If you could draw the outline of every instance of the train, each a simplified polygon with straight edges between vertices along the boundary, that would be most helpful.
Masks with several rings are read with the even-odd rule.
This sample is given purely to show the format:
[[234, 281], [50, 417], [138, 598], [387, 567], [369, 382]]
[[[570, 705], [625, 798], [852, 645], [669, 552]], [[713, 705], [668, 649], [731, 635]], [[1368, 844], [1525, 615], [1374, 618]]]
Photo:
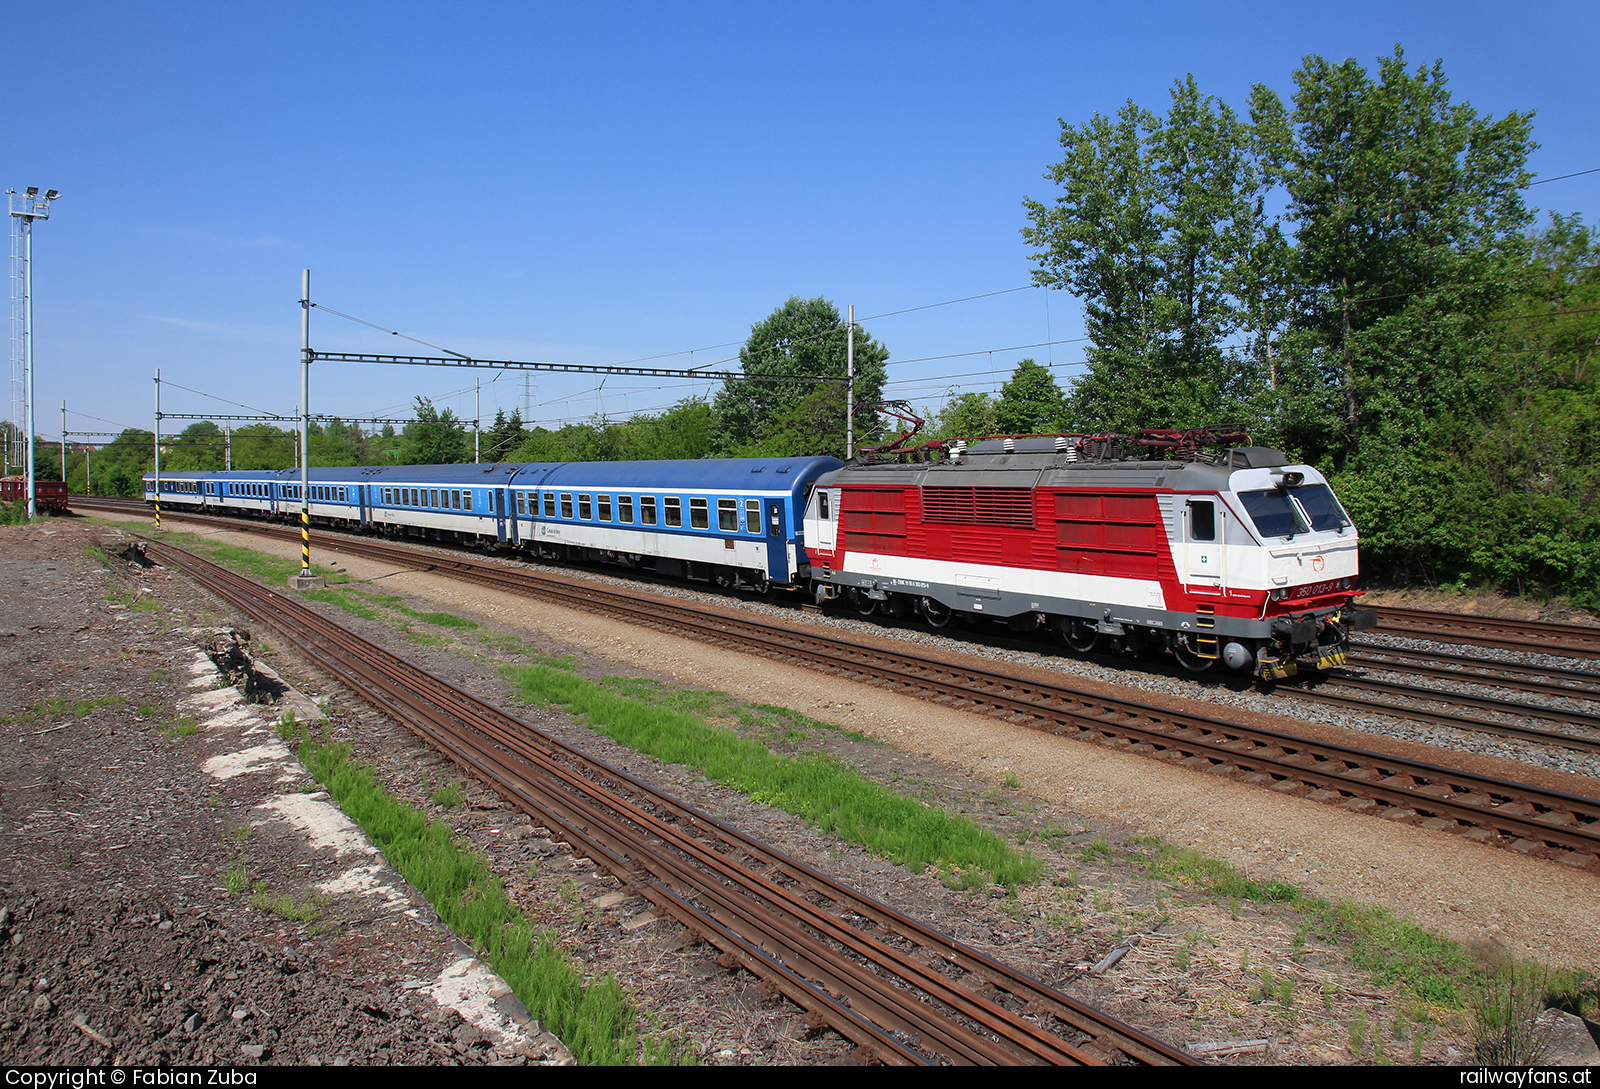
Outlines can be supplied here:
[[[1321, 669], [1344, 663], [1350, 632], [1373, 626], [1374, 613], [1356, 608], [1360, 534], [1323, 476], [1272, 448], [1218, 442], [1248, 437], [1199, 429], [1116, 435], [999, 436], [862, 452], [846, 463], [830, 457], [328, 468], [310, 469], [308, 507], [313, 523], [397, 537], [405, 536], [510, 551], [549, 561], [596, 561], [760, 593], [777, 590], [807, 595], [819, 606], [920, 619], [935, 628], [974, 624], [1049, 634], [1074, 651], [1170, 655], [1192, 672], [1219, 666], [1273, 681], [1294, 675], [1302, 661]], [[302, 508], [299, 470], [162, 473], [160, 498], [165, 507], [292, 520]], [[145, 475], [145, 502], [154, 503], [153, 474]]]
[[[35, 502], [38, 510], [55, 513], [63, 513], [69, 509], [69, 498], [67, 486], [63, 481], [35, 480]], [[0, 503], [8, 504], [27, 501], [27, 481], [24, 475], [9, 475], [0, 478]]]

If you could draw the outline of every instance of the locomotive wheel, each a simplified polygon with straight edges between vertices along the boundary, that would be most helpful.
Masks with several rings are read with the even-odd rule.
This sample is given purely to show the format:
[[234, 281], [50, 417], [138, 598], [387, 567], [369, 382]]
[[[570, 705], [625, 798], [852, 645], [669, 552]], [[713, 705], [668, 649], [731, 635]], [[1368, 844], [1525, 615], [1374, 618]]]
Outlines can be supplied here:
[[1216, 659], [1202, 658], [1189, 646], [1187, 638], [1179, 634], [1174, 639], [1172, 648], [1175, 657], [1184, 668], [1193, 672], [1202, 672], [1209, 669], [1214, 663]]
[[1100, 641], [1101, 634], [1092, 621], [1070, 618], [1063, 618], [1059, 630], [1061, 639], [1069, 648], [1079, 653], [1088, 653], [1094, 650]]
[[954, 615], [953, 611], [941, 603], [925, 596], [921, 601], [923, 615], [929, 625], [935, 628], [943, 628], [949, 625]]

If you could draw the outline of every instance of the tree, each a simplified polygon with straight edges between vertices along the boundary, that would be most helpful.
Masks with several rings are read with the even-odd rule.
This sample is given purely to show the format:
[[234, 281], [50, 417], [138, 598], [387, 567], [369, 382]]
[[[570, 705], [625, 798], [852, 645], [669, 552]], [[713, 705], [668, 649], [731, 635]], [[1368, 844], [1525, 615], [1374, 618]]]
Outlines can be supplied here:
[[970, 438], [995, 434], [1000, 430], [996, 421], [996, 404], [988, 394], [968, 392], [951, 398], [936, 415], [928, 434], [928, 438]]
[[527, 434], [519, 408], [514, 408], [508, 418], [503, 409], [497, 410], [493, 423], [487, 432], [484, 453], [488, 460], [495, 462], [508, 460], [512, 454], [522, 443]]
[[1044, 175], [1064, 189], [1052, 206], [1025, 199], [1031, 225], [1022, 234], [1035, 249], [1035, 282], [1071, 290], [1083, 299], [1090, 347], [1088, 373], [1077, 381], [1071, 398], [1074, 423], [1089, 428], [1221, 423], [1245, 410], [1259, 383], [1247, 357], [1225, 347], [1231, 337], [1273, 324], [1267, 309], [1280, 278], [1270, 264], [1284, 255], [1269, 233], [1266, 200], [1284, 150], [1284, 111], [1276, 96], [1261, 86], [1253, 89], [1249, 122], [1213, 96], [1201, 96], [1192, 76], [1173, 85], [1170, 111], [1162, 118], [1129, 102], [1112, 119], [1099, 114], [1080, 127], [1062, 121], [1060, 141], [1066, 157]]
[[429, 398], [418, 396], [416, 400], [416, 419], [403, 428], [401, 454], [405, 464], [444, 464], [459, 463], [467, 460], [468, 443], [463, 426], [450, 409], [438, 411]]
[[[841, 447], [845, 426], [844, 401], [821, 396], [819, 383], [745, 381], [728, 382], [716, 397], [713, 405], [719, 428], [715, 443], [720, 453], [749, 455], [774, 454], [778, 446], [790, 449], [803, 416], [806, 426], [812, 426], [818, 449], [837, 431]], [[739, 354], [742, 372], [748, 376], [845, 376], [847, 368], [847, 330], [836, 306], [824, 298], [802, 299], [795, 295], [763, 321], [755, 325]], [[890, 351], [858, 326], [855, 335], [856, 405], [880, 400]], [[857, 415], [858, 432], [875, 430], [875, 414], [864, 411]]]
[[1026, 434], [1055, 429], [1059, 426], [1065, 407], [1063, 396], [1050, 371], [1030, 358], [1020, 361], [1011, 378], [1002, 388], [998, 403], [995, 408], [995, 422], [1000, 432], [1008, 434]]
[[1314, 453], [1327, 452], [1343, 463], [1375, 439], [1377, 457], [1388, 458], [1396, 448], [1424, 449], [1439, 444], [1442, 429], [1483, 407], [1486, 391], [1480, 383], [1492, 334], [1489, 324], [1526, 261], [1531, 214], [1521, 199], [1531, 150], [1531, 114], [1510, 113], [1496, 121], [1450, 98], [1441, 62], [1409, 73], [1399, 45], [1381, 61], [1376, 81], [1354, 58], [1337, 65], [1312, 55], [1295, 74], [1295, 144], [1286, 178], [1295, 233], [1295, 271], [1300, 289], [1293, 324], [1300, 364], [1315, 383], [1338, 391], [1338, 412], [1304, 421], [1299, 431]]

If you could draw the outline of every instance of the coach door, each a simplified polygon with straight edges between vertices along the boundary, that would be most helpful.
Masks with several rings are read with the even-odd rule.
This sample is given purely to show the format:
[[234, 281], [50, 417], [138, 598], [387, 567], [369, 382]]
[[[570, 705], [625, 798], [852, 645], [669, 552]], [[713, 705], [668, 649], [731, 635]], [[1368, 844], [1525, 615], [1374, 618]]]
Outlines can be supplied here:
[[503, 487], [490, 490], [495, 509], [498, 541], [504, 542], [508, 539], [507, 522], [507, 492]]
[[765, 503], [767, 524], [766, 547], [769, 579], [774, 582], [788, 583], [791, 576], [787, 543], [788, 537], [784, 523], [784, 505], [781, 500], [767, 499]]

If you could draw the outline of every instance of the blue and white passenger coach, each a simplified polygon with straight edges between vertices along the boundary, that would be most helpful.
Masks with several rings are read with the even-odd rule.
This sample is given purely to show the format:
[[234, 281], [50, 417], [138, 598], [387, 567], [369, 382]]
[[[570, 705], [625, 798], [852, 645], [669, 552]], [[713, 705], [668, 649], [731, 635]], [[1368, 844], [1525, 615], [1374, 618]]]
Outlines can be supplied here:
[[[595, 560], [763, 591], [771, 585], [804, 586], [811, 575], [800, 527], [810, 489], [820, 475], [842, 467], [834, 457], [323, 468], [308, 473], [312, 521], [384, 533], [515, 549], [553, 560]], [[163, 507], [220, 510], [287, 519], [299, 516], [299, 471], [276, 471], [161, 474]], [[154, 500], [152, 475], [146, 475], [145, 499]]]

